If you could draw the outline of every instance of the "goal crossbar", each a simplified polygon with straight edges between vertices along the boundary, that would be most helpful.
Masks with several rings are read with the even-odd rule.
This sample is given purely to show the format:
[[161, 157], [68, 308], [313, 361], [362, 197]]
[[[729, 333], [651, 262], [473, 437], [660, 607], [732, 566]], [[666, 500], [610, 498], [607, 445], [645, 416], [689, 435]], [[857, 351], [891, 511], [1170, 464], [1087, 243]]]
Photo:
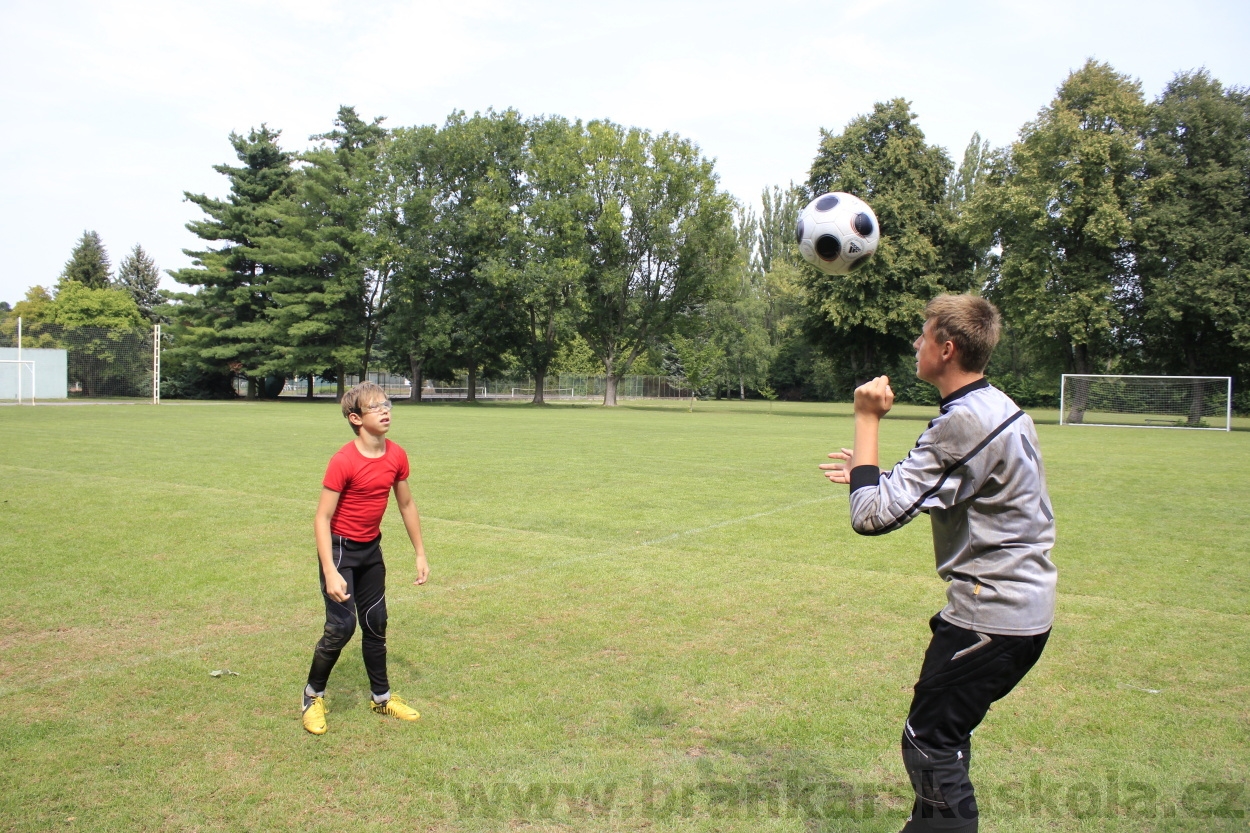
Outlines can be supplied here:
[[22, 379], [22, 367], [25, 366], [29, 369], [31, 381], [30, 394], [30, 404], [35, 405], [36, 383], [36, 363], [32, 360], [15, 359], [17, 360], [0, 360], [0, 364], [7, 364], [16, 365], [17, 375], [16, 400], [19, 405], [22, 403], [22, 394], [23, 390]]
[[1151, 428], [1177, 428], [1231, 431], [1232, 403], [1232, 377], [1088, 374], [1062, 374], [1061, 379], [1059, 424]]

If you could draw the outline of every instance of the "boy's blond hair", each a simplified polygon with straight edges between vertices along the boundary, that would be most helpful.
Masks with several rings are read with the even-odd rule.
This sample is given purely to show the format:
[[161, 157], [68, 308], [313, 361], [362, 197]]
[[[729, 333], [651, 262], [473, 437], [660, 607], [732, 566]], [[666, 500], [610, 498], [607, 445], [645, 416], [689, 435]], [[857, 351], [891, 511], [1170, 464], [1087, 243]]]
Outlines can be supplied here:
[[967, 294], [956, 295], [944, 294], [931, 299], [924, 311], [926, 321], [932, 321], [932, 338], [939, 344], [952, 341], [958, 350], [958, 361], [964, 372], [983, 373], [999, 340], [1001, 332], [1001, 318], [998, 310], [992, 303], [979, 296]]
[[[386, 391], [375, 383], [367, 381], [355, 385], [345, 393], [341, 401], [341, 407], [344, 418], [348, 418], [350, 414], [361, 415], [364, 407], [372, 405], [387, 399]], [[360, 427], [349, 422], [352, 426], [353, 432], [359, 435]]]

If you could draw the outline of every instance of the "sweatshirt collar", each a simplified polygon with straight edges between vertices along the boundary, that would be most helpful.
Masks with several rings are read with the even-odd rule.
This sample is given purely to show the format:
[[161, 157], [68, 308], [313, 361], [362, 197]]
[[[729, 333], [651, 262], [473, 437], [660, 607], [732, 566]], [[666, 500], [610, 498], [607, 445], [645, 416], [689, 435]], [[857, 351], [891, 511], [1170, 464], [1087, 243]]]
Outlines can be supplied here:
[[990, 385], [987, 378], [983, 377], [960, 388], [941, 399], [939, 406], [944, 413], [950, 405], [958, 399], [974, 391], [989, 387]]

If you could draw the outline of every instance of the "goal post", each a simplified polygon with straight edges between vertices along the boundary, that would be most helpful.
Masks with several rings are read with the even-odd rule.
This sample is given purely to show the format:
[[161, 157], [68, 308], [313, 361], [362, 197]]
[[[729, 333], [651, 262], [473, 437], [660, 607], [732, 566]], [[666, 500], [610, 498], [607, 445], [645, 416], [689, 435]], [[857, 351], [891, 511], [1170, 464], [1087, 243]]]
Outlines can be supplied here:
[[152, 404], [156, 405], [160, 403], [160, 378], [161, 370], [160, 366], [161, 354], [161, 325], [158, 323], [153, 326], [152, 343]]
[[0, 360], [0, 366], [8, 367], [12, 366], [16, 372], [15, 399], [17, 404], [22, 404], [24, 400], [23, 394], [26, 389], [23, 382], [23, 371], [28, 372], [30, 381], [29, 388], [29, 404], [34, 405], [36, 393], [36, 361], [18, 359], [16, 360]]
[[1061, 380], [1059, 424], [1159, 428], [1178, 428], [1231, 431], [1232, 403], [1232, 377], [1208, 377], [1063, 374]]
[[16, 359], [0, 361], [1, 365], [12, 365], [16, 371], [15, 399], [18, 405], [22, 404], [23, 398], [23, 368], [30, 373], [30, 405], [35, 405], [36, 389], [36, 365], [34, 361], [22, 359], [22, 330], [23, 322], [22, 317], [18, 316], [16, 329], [17, 337], [17, 344]]

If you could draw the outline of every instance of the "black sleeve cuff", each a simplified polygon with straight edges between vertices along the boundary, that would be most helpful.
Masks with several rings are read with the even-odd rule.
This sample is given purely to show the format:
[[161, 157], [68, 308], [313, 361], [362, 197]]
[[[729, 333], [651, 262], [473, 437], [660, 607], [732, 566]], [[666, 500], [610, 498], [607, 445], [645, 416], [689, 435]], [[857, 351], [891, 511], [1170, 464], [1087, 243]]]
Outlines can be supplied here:
[[861, 488], [870, 487], [874, 488], [878, 485], [880, 477], [880, 470], [878, 466], [866, 465], [861, 465], [853, 468], [850, 474], [850, 491], [853, 492]]

